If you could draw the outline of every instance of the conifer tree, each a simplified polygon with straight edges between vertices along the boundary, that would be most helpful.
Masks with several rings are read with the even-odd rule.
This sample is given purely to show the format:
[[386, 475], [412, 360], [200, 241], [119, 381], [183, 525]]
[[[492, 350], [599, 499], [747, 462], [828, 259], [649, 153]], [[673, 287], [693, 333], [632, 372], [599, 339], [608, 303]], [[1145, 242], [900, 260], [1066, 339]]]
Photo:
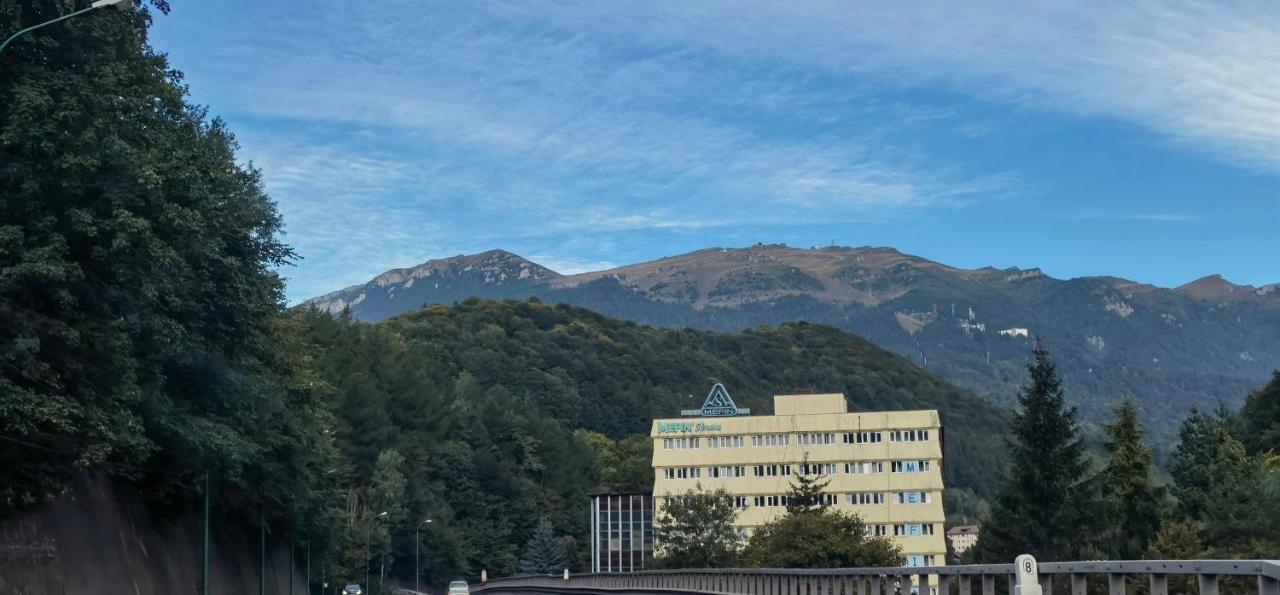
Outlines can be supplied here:
[[555, 536], [553, 526], [547, 518], [541, 518], [537, 524], [533, 534], [528, 543], [522, 560], [520, 564], [520, 573], [528, 575], [539, 575], [558, 574], [568, 567], [568, 557], [562, 544]]
[[1020, 406], [1014, 417], [1011, 436], [1007, 442], [1010, 463], [989, 519], [985, 521], [976, 551], [978, 559], [985, 561], [1010, 561], [1018, 554], [1030, 553], [1043, 560], [1067, 560], [1076, 555], [1082, 543], [1082, 534], [1087, 530], [1085, 521], [1094, 510], [1091, 487], [1085, 480], [1087, 466], [1076, 420], [1076, 409], [1066, 406], [1060, 379], [1041, 340], [1037, 339], [1033, 352], [1033, 362], [1029, 364], [1030, 384], [1021, 390], [1018, 399]]
[[1108, 438], [1109, 460], [1101, 475], [1100, 488], [1106, 505], [1107, 517], [1106, 537], [1101, 545], [1108, 555], [1117, 559], [1139, 559], [1160, 530], [1164, 499], [1164, 490], [1153, 485], [1150, 450], [1142, 443], [1142, 432], [1138, 422], [1136, 404], [1131, 400], [1126, 400], [1115, 408], [1115, 421], [1105, 427]]
[[825, 512], [829, 507], [824, 498], [824, 490], [829, 484], [829, 480], [819, 478], [816, 474], [810, 473], [810, 464], [806, 453], [803, 463], [794, 476], [787, 496], [786, 509], [788, 515]]

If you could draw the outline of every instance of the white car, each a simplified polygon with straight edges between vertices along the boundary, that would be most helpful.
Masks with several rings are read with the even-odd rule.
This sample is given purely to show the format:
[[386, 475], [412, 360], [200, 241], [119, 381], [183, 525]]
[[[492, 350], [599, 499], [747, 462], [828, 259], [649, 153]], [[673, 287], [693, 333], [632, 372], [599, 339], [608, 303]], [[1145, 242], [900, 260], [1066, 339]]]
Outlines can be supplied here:
[[342, 590], [343, 595], [361, 595], [363, 592], [361, 586], [357, 584], [352, 583], [345, 586], [346, 587]]
[[470, 595], [470, 590], [467, 581], [452, 581], [448, 586], [447, 593], [446, 595]]

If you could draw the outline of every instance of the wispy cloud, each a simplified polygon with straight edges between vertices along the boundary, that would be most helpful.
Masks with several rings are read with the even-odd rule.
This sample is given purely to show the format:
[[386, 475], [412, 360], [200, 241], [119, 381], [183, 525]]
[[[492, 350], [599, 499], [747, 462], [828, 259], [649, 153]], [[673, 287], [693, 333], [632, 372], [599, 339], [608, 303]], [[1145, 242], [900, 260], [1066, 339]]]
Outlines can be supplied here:
[[[1002, 2], [767, 2], [763, 0], [628, 3], [563, 0], [428, 2], [409, 0], [315, 3], [231, 1], [226, 14], [252, 14], [253, 23], [201, 28], [200, 62], [200, 89], [216, 89], [216, 108], [256, 124], [243, 139], [243, 156], [263, 167], [268, 188], [284, 210], [292, 243], [308, 260], [291, 272], [290, 298], [300, 298], [426, 259], [523, 242], [530, 252], [572, 270], [613, 261], [602, 252], [620, 235], [642, 231], [689, 234], [756, 226], [885, 221], [938, 207], [952, 209], [1016, 196], [1028, 183], [1016, 166], [970, 158], [967, 149], [1036, 112], [1119, 122], [1154, 132], [1180, 149], [1256, 170], [1280, 170], [1280, 12], [1267, 2], [1245, 2], [1226, 10], [1205, 3], [1153, 1], [1097, 5], [1055, 0], [1014, 7]], [[929, 94], [949, 94], [983, 106], [976, 114]], [[1130, 220], [1175, 221], [1131, 207]], [[175, 19], [185, 11], [213, 8], [175, 6]], [[956, 139], [942, 151], [936, 138]]]

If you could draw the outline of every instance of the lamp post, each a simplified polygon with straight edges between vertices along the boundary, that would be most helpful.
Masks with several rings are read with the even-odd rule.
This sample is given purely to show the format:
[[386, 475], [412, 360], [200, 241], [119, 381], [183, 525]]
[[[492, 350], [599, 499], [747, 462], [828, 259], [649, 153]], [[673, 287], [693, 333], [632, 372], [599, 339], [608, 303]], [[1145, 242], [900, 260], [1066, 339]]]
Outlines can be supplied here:
[[415, 594], [420, 593], [419, 582], [420, 577], [419, 562], [419, 531], [423, 525], [432, 523], [432, 519], [424, 519], [415, 529]]
[[370, 588], [370, 560], [371, 550], [370, 546], [372, 530], [375, 522], [379, 519], [386, 517], [389, 513], [384, 511], [373, 517], [367, 530], [366, 549], [366, 580], [363, 588]]
[[132, 0], [96, 0], [88, 7], [48, 21], [29, 27], [20, 30], [11, 35], [2, 43], [0, 43], [0, 53], [13, 41], [20, 36], [24, 34], [46, 26], [66, 20], [76, 16], [99, 8], [130, 2]]

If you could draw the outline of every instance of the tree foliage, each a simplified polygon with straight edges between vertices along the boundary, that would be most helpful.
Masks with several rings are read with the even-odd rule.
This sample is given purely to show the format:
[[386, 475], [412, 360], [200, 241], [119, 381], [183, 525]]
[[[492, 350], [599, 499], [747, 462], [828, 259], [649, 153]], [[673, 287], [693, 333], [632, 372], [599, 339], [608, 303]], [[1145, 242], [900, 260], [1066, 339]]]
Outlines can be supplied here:
[[[868, 535], [865, 524], [859, 516], [831, 509], [824, 498], [824, 491], [828, 482], [802, 472], [794, 476], [787, 497], [786, 513], [766, 523], [751, 534], [742, 556], [750, 566], [769, 568], [835, 568], [900, 566], [903, 561], [900, 547], [888, 538]], [[807, 457], [802, 470], [808, 465]]]
[[1028, 367], [1031, 382], [1019, 394], [1020, 409], [1015, 413], [1008, 445], [1010, 464], [989, 518], [985, 523], [976, 550], [979, 559], [989, 561], [1012, 560], [1017, 554], [1030, 553], [1043, 560], [1070, 560], [1087, 540], [1081, 538], [1088, 525], [1085, 521], [1093, 511], [1094, 498], [1086, 475], [1088, 467], [1073, 408], [1066, 407], [1060, 380], [1042, 342], [1038, 340], [1033, 349], [1033, 361]]
[[[208, 472], [222, 507], [256, 515], [260, 509], [299, 533], [317, 534], [339, 493], [318, 471], [333, 466], [337, 453], [326, 433], [334, 425], [323, 394], [295, 342], [295, 326], [282, 319], [282, 282], [274, 271], [294, 257], [280, 238], [281, 218], [264, 192], [259, 172], [235, 162], [236, 141], [223, 123], [188, 101], [181, 77], [147, 42], [150, 8], [131, 8], [99, 11], [24, 35], [0, 55], [0, 241], [0, 431], [8, 441], [0, 453], [0, 510], [8, 512], [57, 496], [72, 472], [82, 468], [146, 482], [148, 494], [177, 501], [189, 498]], [[0, 23], [8, 32], [64, 14], [69, 3], [53, 0], [0, 2]]]
[[528, 575], [542, 575], [557, 574], [569, 566], [568, 558], [562, 543], [556, 538], [553, 527], [549, 520], [542, 518], [536, 525], [532, 536], [526, 546], [525, 552], [520, 564], [520, 573]]
[[798, 472], [793, 476], [788, 495], [785, 508], [788, 515], [826, 512], [829, 506], [825, 498], [825, 490], [830, 481], [815, 474], [809, 473], [809, 464], [807, 452]]
[[654, 564], [663, 568], [729, 568], [738, 562], [743, 541], [734, 526], [738, 513], [732, 497], [722, 488], [715, 491], [705, 491], [699, 483], [695, 488], [680, 494], [662, 494], [661, 511], [654, 524], [655, 555]]
[[1266, 385], [1248, 396], [1239, 416], [1241, 428], [1240, 436], [1250, 454], [1280, 454], [1280, 370], [1274, 370], [1272, 380]]
[[1165, 491], [1153, 484], [1151, 452], [1142, 441], [1142, 431], [1139, 427], [1136, 404], [1131, 400], [1126, 400], [1115, 409], [1115, 421], [1105, 427], [1108, 438], [1107, 448], [1110, 453], [1110, 458], [1101, 473], [1099, 485], [1106, 517], [1102, 539], [1102, 549], [1110, 557], [1116, 559], [1137, 559], [1142, 556], [1160, 529], [1165, 505]]

